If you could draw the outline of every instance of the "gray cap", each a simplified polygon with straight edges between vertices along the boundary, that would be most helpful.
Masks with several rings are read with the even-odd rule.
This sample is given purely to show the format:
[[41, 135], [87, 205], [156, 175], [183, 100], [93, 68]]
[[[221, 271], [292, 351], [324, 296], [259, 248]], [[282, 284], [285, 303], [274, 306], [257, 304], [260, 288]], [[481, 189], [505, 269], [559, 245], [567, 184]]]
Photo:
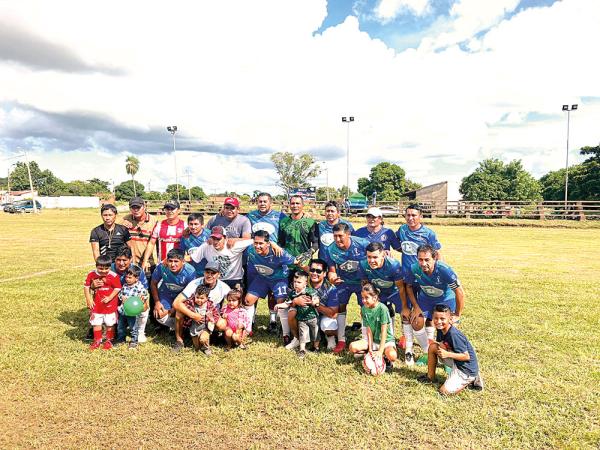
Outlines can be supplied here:
[[138, 206], [140, 207], [145, 205], [145, 204], [144, 200], [140, 197], [133, 197], [129, 202], [129, 207]]
[[206, 264], [204, 269], [207, 270], [211, 270], [216, 272], [220, 272], [220, 268], [218, 262], [213, 260], [214, 261], [210, 261]]

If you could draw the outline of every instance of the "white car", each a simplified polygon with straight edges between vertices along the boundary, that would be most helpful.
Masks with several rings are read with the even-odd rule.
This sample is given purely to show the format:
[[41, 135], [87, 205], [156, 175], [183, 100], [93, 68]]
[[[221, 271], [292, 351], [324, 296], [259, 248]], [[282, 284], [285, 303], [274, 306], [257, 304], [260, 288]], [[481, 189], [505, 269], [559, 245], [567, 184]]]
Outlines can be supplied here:
[[401, 214], [398, 208], [393, 206], [378, 206], [381, 211], [384, 217], [397, 217]]

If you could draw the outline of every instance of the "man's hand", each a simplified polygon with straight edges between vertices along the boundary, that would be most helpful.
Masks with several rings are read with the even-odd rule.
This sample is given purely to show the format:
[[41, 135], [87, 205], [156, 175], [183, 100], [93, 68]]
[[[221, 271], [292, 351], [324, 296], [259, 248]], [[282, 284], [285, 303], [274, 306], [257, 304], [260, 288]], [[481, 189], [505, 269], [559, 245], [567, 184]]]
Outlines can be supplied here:
[[296, 297], [293, 303], [297, 306], [307, 306], [312, 304], [312, 297], [308, 295], [303, 295]]
[[440, 345], [438, 348], [437, 353], [438, 357], [442, 358], [442, 359], [450, 357], [449, 356], [449, 352]]
[[411, 312], [409, 308], [407, 307], [403, 307], [401, 311], [401, 315], [403, 320], [410, 321]]
[[104, 286], [105, 282], [104, 278], [97, 278], [91, 281], [91, 288], [95, 290], [100, 288]]
[[275, 256], [279, 257], [283, 254], [283, 250], [279, 245], [274, 242], [270, 242], [270, 245], [272, 249]]
[[153, 313], [155, 318], [157, 319], [161, 318], [164, 310], [164, 308], [160, 302], [156, 302], [154, 306], [154, 310]]
[[337, 286], [345, 282], [339, 277], [336, 278], [332, 280], [332, 284], [335, 286]]
[[418, 305], [414, 305], [412, 310], [410, 314], [410, 320], [413, 324], [421, 317], [423, 317], [422, 311]]

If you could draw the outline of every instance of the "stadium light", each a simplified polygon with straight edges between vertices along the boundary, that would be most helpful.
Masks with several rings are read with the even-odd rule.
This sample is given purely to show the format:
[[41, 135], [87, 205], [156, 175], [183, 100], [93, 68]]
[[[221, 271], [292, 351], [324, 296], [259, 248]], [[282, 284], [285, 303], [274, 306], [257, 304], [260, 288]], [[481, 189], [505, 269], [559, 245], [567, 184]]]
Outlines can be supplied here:
[[167, 126], [167, 130], [172, 134], [173, 144], [174, 163], [175, 169], [175, 177], [176, 185], [177, 201], [179, 202], [180, 198], [179, 191], [178, 179], [177, 168], [176, 149], [176, 145], [175, 134], [178, 130], [177, 126]]
[[350, 195], [349, 176], [350, 169], [349, 168], [349, 160], [350, 156], [349, 147], [349, 143], [350, 123], [355, 121], [354, 116], [343, 116], [342, 118], [342, 122], [347, 124], [347, 194], [346, 198], [349, 199]]
[[578, 109], [578, 105], [573, 103], [569, 109], [569, 105], [562, 105], [562, 111], [567, 111], [567, 129], [566, 152], [566, 162], [565, 185], [565, 198], [564, 196], [565, 209], [566, 211], [568, 199], [568, 186], [569, 164], [569, 143], [570, 121], [570, 112]]

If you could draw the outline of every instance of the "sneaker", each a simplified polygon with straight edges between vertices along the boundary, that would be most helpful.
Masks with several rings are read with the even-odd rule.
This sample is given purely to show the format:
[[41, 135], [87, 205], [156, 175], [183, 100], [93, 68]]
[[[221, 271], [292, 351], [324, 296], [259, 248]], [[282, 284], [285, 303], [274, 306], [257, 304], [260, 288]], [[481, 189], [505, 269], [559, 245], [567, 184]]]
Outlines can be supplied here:
[[290, 344], [291, 341], [289, 336], [285, 335], [283, 337], [283, 344], [286, 348], [288, 344]]
[[112, 341], [107, 339], [102, 346], [103, 351], [104, 350], [108, 350], [113, 348], [113, 346]]
[[139, 343], [143, 343], [147, 342], [147, 338], [145, 334], [143, 333], [139, 333], [138, 335], [137, 342]]
[[339, 354], [342, 353], [345, 349], [345, 341], [339, 341], [333, 350], [334, 355], [335, 354]]
[[98, 341], [93, 341], [90, 345], [89, 347], [90, 351], [96, 350], [97, 349], [101, 347], [102, 343], [102, 341], [100, 340]]
[[416, 366], [420, 367], [427, 366], [428, 364], [428, 356], [426, 355], [422, 355], [417, 359], [416, 364]]
[[175, 353], [179, 353], [184, 347], [184, 346], [183, 342], [177, 341], [176, 341], [172, 347], [172, 352]]
[[417, 377], [417, 381], [421, 383], [428, 384], [433, 384], [435, 380], [431, 380], [428, 376], [429, 375], [424, 374]]
[[397, 346], [402, 349], [405, 350], [406, 348], [406, 340], [405, 336], [401, 336], [399, 340], [397, 342]]
[[386, 373], [391, 373], [391, 372], [393, 369], [393, 363], [386, 358], [384, 356], [385, 365], [386, 369]]
[[298, 356], [300, 359], [304, 359], [306, 356], [306, 352], [305, 350], [301, 350], [298, 352]]
[[288, 350], [293, 350], [299, 347], [300, 343], [298, 339], [294, 337], [292, 341], [284, 347]]
[[406, 366], [410, 366], [408, 367], [414, 366], [415, 363], [414, 358], [414, 354], [410, 352], [406, 352], [408, 353], [405, 353], [405, 362]]
[[267, 330], [269, 334], [276, 335], [278, 332], [277, 322], [270, 322], [268, 326]]
[[204, 346], [206, 347], [201, 347], [200, 350], [205, 356], [210, 357], [212, 355], [212, 351], [209, 346]]
[[483, 379], [480, 374], [475, 378], [475, 379], [468, 387], [469, 389], [477, 391], [483, 391], [484, 389], [484, 383]]
[[133, 341], [129, 343], [128, 348], [129, 350], [133, 350], [137, 349], [138, 345], [138, 343]]

